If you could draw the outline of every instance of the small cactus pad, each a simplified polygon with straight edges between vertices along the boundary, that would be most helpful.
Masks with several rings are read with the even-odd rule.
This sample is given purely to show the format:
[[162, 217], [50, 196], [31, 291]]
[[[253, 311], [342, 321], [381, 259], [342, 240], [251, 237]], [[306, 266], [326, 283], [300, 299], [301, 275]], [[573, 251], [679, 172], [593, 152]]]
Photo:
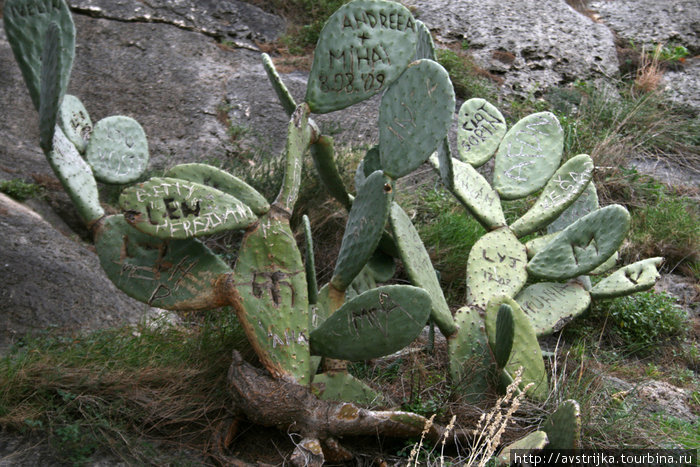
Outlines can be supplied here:
[[381, 165], [379, 157], [379, 146], [375, 145], [367, 151], [363, 160], [359, 163], [357, 167], [354, 181], [355, 183], [355, 190], [358, 191], [368, 176], [377, 170], [381, 170]]
[[581, 195], [556, 219], [547, 226], [547, 233], [553, 233], [563, 230], [577, 220], [594, 211], [599, 209], [599, 202], [595, 185], [592, 180], [586, 187]]
[[165, 173], [165, 177], [180, 179], [201, 184], [215, 188], [236, 198], [248, 206], [257, 215], [262, 215], [269, 211], [270, 206], [266, 199], [255, 189], [242, 180], [222, 170], [205, 164], [195, 163], [177, 165]]
[[396, 269], [394, 258], [378, 249], [377, 248], [370, 258], [367, 265], [374, 279], [378, 282], [385, 282], [390, 280], [394, 276]]
[[472, 98], [463, 103], [458, 113], [458, 124], [457, 139], [459, 159], [476, 167], [481, 166], [491, 158], [506, 134], [507, 126], [504, 117], [497, 108], [482, 98]]
[[504, 368], [509, 360], [512, 348], [514, 335], [514, 321], [512, 308], [505, 303], [500, 305], [496, 320], [496, 325], [495, 340], [489, 344], [493, 353], [496, 364], [498, 368]]
[[417, 30], [417, 40], [415, 60], [426, 59], [437, 61], [435, 46], [431, 33], [427, 26], [421, 20], [416, 20]]
[[41, 71], [42, 51], [44, 47], [48, 26], [52, 21], [57, 24], [60, 36], [60, 68], [59, 72], [60, 80], [60, 95], [64, 95], [69, 81], [75, 50], [75, 28], [69, 9], [64, 0], [7, 0], [4, 5], [3, 18], [5, 32], [23, 76], [33, 103], [36, 109], [40, 108]]
[[149, 156], [147, 139], [144, 131], [140, 124], [132, 118], [124, 116], [112, 116], [101, 120], [95, 125], [86, 149], [86, 159], [93, 169], [95, 176], [99, 181], [110, 184], [125, 184], [133, 182], [143, 175], [148, 165]]
[[610, 298], [630, 294], [649, 289], [654, 286], [659, 276], [657, 268], [662, 264], [664, 258], [658, 257], [643, 260], [623, 267], [601, 281], [592, 288], [591, 292], [592, 298]]
[[354, 361], [371, 359], [390, 354], [406, 346], [418, 336], [424, 327], [429, 315], [431, 306], [430, 297], [423, 289], [405, 285], [391, 285], [377, 288], [366, 292], [356, 297], [342, 306], [320, 326], [311, 333], [310, 344], [312, 353], [326, 357]]
[[347, 209], [350, 209], [351, 203], [334, 159], [334, 153], [333, 138], [323, 134], [316, 142], [311, 145], [310, 150], [314, 163], [316, 169], [323, 184], [331, 195]]
[[582, 285], [575, 281], [565, 283], [543, 282], [531, 285], [520, 292], [515, 298], [523, 311], [529, 318], [538, 336], [549, 334], [558, 331], [571, 320], [585, 311], [591, 303], [591, 296]]
[[81, 101], [76, 97], [67, 93], [63, 99], [59, 112], [58, 121], [67, 138], [74, 144], [80, 153], [85, 153], [87, 147], [87, 143], [92, 132], [93, 127], [92, 122], [87, 111]]
[[312, 233], [309, 219], [307, 215], [303, 215], [302, 219], [304, 231], [305, 247], [305, 253], [304, 258], [305, 270], [307, 278], [307, 287], [309, 303], [315, 305], [318, 301], [318, 292], [315, 265], [315, 259], [314, 255]]
[[366, 179], [352, 205], [332, 279], [331, 284], [339, 290], [346, 290], [355, 277], [362, 269], [377, 247], [383, 232], [386, 223], [393, 192], [390, 181], [381, 171], [376, 171]]
[[287, 88], [282, 81], [276, 70], [273, 62], [269, 55], [264, 52], [261, 56], [264, 69], [273, 88], [281, 104], [288, 116], [291, 116], [296, 109], [297, 105]]
[[606, 273], [616, 266], [617, 262], [619, 259], [619, 251], [617, 251], [609, 258], [602, 264], [589, 272], [588, 274], [593, 275], [601, 275]]
[[40, 102], [39, 113], [40, 146], [46, 154], [51, 150], [61, 98], [60, 80], [61, 40], [59, 28], [55, 22], [51, 22], [48, 26], [45, 36], [45, 44], [42, 51]]
[[386, 174], [395, 179], [410, 173], [421, 165], [437, 148], [448, 132], [453, 117], [455, 105], [455, 95], [447, 72], [438, 64], [430, 60], [420, 60], [411, 64], [396, 82], [392, 84], [383, 96], [380, 105], [379, 126], [380, 158], [382, 167]]
[[563, 280], [587, 273], [604, 263], [620, 246], [629, 228], [630, 216], [626, 209], [619, 205], [610, 205], [591, 213], [580, 219], [565, 229], [532, 258], [527, 266], [528, 272], [534, 276], [548, 279]]
[[303, 262], [287, 220], [274, 218], [267, 213], [253, 229], [248, 231], [244, 237], [234, 269], [232, 294], [234, 298], [233, 303], [238, 318], [250, 342], [262, 364], [275, 377], [292, 376], [299, 384], [306, 385], [310, 382], [310, 360], [308, 340], [310, 322], [306, 280]]
[[119, 201], [128, 222], [142, 232], [161, 238], [176, 238], [181, 239], [201, 236], [231, 230], [247, 228], [257, 220], [250, 208], [234, 197], [218, 190], [198, 183], [172, 178], [159, 178], [155, 177], [147, 181], [130, 187], [122, 192]]
[[454, 179], [453, 184], [453, 192], [455, 196], [475, 217], [486, 229], [490, 230], [496, 228], [506, 226], [506, 220], [500, 202], [499, 196], [491, 187], [484, 177], [472, 166], [457, 159], [452, 159]]
[[541, 112], [524, 117], [510, 129], [502, 141], [497, 151], [494, 172], [493, 185], [503, 199], [511, 200], [524, 197], [542, 188], [559, 166], [562, 155], [564, 138], [562, 129], [556, 116], [549, 112]]
[[346, 291], [346, 299], [349, 300], [369, 290], [376, 288], [377, 284], [371, 270], [367, 263], [354, 279]]
[[325, 113], [344, 108], [385, 90], [404, 70], [415, 55], [418, 28], [415, 20], [408, 9], [397, 3], [381, 0], [355, 0], [341, 7], [329, 18], [320, 34], [308, 83], [305, 100], [313, 113]]
[[392, 203], [390, 214], [390, 220], [396, 243], [406, 271], [413, 285], [425, 289], [430, 295], [432, 303], [431, 319], [438, 325], [444, 336], [451, 336], [457, 329], [448, 305], [445, 299], [436, 273], [433, 267], [429, 256], [418, 234], [409, 217], [397, 203]]
[[552, 413], [542, 426], [542, 430], [546, 432], [549, 441], [547, 445], [547, 449], [554, 449], [571, 450], [580, 448], [581, 428], [581, 424], [580, 405], [574, 400], [566, 400]]
[[99, 196], [95, 179], [87, 163], [81, 157], [74, 145], [68, 140], [61, 129], [57, 126], [54, 133], [53, 148], [47, 158], [53, 170], [61, 182], [64, 188], [69, 195], [82, 219], [89, 225], [104, 215], [104, 211], [99, 202]]
[[511, 375], [515, 375], [519, 367], [523, 366], [521, 388], [531, 382], [535, 384], [528, 390], [527, 395], [537, 400], [545, 400], [548, 394], [547, 374], [535, 331], [528, 318], [515, 301], [505, 296], [497, 296], [489, 301], [485, 314], [485, 326], [489, 342], [496, 342], [496, 334], [498, 313], [502, 304], [506, 304], [511, 307], [514, 326], [514, 334], [512, 348], [508, 362], [503, 368]]
[[581, 154], [570, 159], [559, 168], [545, 186], [542, 193], [532, 207], [520, 218], [511, 225], [511, 229], [517, 237], [522, 237], [538, 230], [553, 221], [579, 197], [591, 180], [594, 164], [589, 155]]
[[497, 458], [497, 465], [502, 466], [507, 466], [511, 465], [511, 452], [518, 451], [518, 454], [524, 454], [525, 452], [541, 450], [547, 445], [548, 441], [547, 433], [543, 431], [535, 431], [516, 441], [504, 447], [499, 454]]
[[527, 273], [526, 269], [527, 259], [525, 248], [517, 239], [508, 228], [504, 227], [486, 234], [475, 243], [469, 254], [467, 262], [467, 304], [485, 308], [490, 299], [497, 295], [504, 295], [513, 296], [520, 290], [527, 280]]
[[309, 108], [305, 103], [301, 103], [297, 108], [292, 115], [289, 122], [287, 132], [287, 139], [285, 147], [285, 173], [281, 188], [273, 204], [278, 208], [289, 213], [290, 216], [298, 197], [303, 165], [303, 158], [309, 146], [314, 130], [308, 119], [309, 113]]
[[98, 227], [95, 242], [96, 249], [102, 266], [110, 280], [121, 290], [130, 296], [151, 306], [172, 310], [207, 310], [228, 304], [224, 296], [217, 292], [217, 283], [231, 272], [230, 268], [199, 241], [191, 239], [185, 240], [162, 240], [142, 233], [130, 226], [121, 215], [107, 217]]
[[448, 338], [448, 347], [451, 381], [461, 395], [465, 398], [465, 402], [472, 404], [477, 404], [484, 401], [488, 393], [489, 383], [489, 369], [494, 365], [483, 320], [476, 308], [464, 307], [458, 310], [455, 315], [455, 322], [459, 326], [459, 330]]
[[535, 254], [541, 250], [559, 234], [559, 231], [536, 237], [526, 242], [525, 245], [527, 252], [527, 256], [529, 260], [536, 255]]
[[455, 174], [454, 175], [453, 159], [449, 143], [449, 139], [446, 137], [438, 147], [436, 152], [430, 156], [429, 161], [433, 167], [437, 170], [443, 183], [449, 190], [453, 190]]
[[371, 406], [383, 402], [382, 396], [364, 383], [348, 373], [340, 372], [315, 374], [311, 386], [311, 391], [318, 397], [323, 400], [329, 400], [356, 403], [365, 406]]

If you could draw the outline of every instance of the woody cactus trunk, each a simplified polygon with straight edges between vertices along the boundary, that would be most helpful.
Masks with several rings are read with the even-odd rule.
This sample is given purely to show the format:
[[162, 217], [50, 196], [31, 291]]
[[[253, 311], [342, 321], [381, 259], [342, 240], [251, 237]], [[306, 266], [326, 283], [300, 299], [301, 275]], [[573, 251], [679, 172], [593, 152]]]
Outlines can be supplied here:
[[[93, 236], [100, 261], [109, 278], [124, 292], [145, 303], [170, 310], [210, 310], [230, 304], [263, 368], [255, 368], [235, 352], [228, 377], [237, 412], [254, 422], [296, 432], [303, 436], [292, 457], [297, 465], [315, 465], [352, 456], [336, 440], [348, 435], [416, 436], [422, 432], [427, 419], [411, 412], [366, 410], [359, 402], [378, 402], [382, 396], [346, 372], [343, 360], [367, 360], [392, 353], [410, 344], [428, 322], [434, 322], [448, 339], [452, 382], [470, 401], [481, 402], [491, 389], [509, 385], [516, 370], [523, 366], [523, 384], [535, 383], [529, 394], [539, 400], [547, 396], [547, 380], [537, 336], [554, 331], [587, 307], [591, 298], [615, 296], [651, 287], [656, 277], [657, 257], [621, 269], [591, 288], [585, 274], [599, 273], [612, 265], [629, 223], [627, 211], [619, 205], [599, 209], [591, 179], [593, 164], [587, 154], [574, 157], [562, 164], [562, 135], [556, 116], [546, 112], [528, 116], [509, 129], [497, 108], [479, 98], [465, 102], [459, 111], [458, 156], [453, 158], [446, 136], [454, 116], [455, 96], [447, 73], [435, 60], [430, 32], [402, 5], [384, 0], [353, 0], [332, 15], [320, 35], [304, 101], [298, 105], [284, 86], [269, 57], [263, 54], [263, 65], [289, 119], [284, 180], [277, 198], [271, 203], [239, 178], [213, 167], [197, 163], [174, 166], [162, 176], [141, 181], [150, 157], [145, 133], [136, 120], [122, 116], [107, 117], [94, 124], [79, 99], [65, 94], [74, 55], [75, 28], [64, 0], [6, 0], [3, 20], [9, 41], [39, 115], [40, 145]], [[447, 187], [489, 231], [471, 250], [466, 275], [468, 290], [465, 306], [452, 315], [426, 250], [408, 216], [394, 200], [395, 182], [430, 159]], [[322, 182], [350, 213], [331, 281], [317, 289], [309, 221], [305, 218], [306, 258], [302, 258], [289, 223], [299, 191], [303, 158], [309, 152]], [[356, 173], [354, 197], [347, 192], [335, 166], [332, 137], [320, 134], [310, 115], [340, 110], [381, 92], [378, 145], [367, 152]], [[202, 244], [201, 237], [230, 230], [246, 231], [232, 267]], [[542, 191], [539, 200], [521, 219], [507, 226], [499, 201]], [[121, 215], [106, 215], [98, 199], [97, 182], [130, 186], [120, 195]], [[387, 285], [395, 272], [395, 257], [401, 260], [413, 285]], [[496, 154], [493, 188], [475, 169]], [[519, 238], [549, 226], [550, 235], [522, 244]], [[570, 417], [559, 417], [548, 426], [553, 433], [560, 424], [576, 425], [577, 411]], [[540, 432], [524, 446], [542, 447], [547, 434]], [[427, 436], [437, 440], [444, 434], [444, 428], [433, 424]], [[526, 285], [531, 277], [550, 281]], [[456, 430], [452, 439], [466, 437], [466, 432]]]

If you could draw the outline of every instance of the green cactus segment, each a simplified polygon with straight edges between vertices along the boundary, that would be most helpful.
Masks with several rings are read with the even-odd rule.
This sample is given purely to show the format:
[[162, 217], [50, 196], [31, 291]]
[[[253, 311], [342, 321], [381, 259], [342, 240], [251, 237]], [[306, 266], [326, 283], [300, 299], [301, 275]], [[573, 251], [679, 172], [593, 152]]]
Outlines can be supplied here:
[[53, 148], [47, 158], [54, 172], [73, 202], [81, 218], [89, 225], [104, 215], [104, 211], [99, 202], [99, 195], [96, 182], [90, 167], [80, 155], [75, 147], [66, 137], [61, 129], [57, 126], [54, 133]]
[[182, 239], [196, 237], [231, 230], [247, 228], [258, 219], [249, 207], [234, 197], [218, 190], [201, 184], [173, 178], [155, 178], [128, 188], [121, 194], [119, 201], [128, 222], [142, 232], [160, 238], [171, 238]]
[[588, 155], [582, 154], [570, 159], [559, 168], [545, 186], [542, 193], [532, 207], [520, 218], [510, 226], [515, 235], [519, 238], [539, 230], [554, 220], [578, 198], [590, 182], [594, 166], [592, 159]]
[[285, 149], [285, 173], [281, 188], [273, 204], [278, 208], [286, 212], [290, 215], [298, 197], [302, 171], [303, 167], [303, 158], [308, 148], [311, 141], [313, 131], [308, 119], [309, 109], [306, 104], [300, 104], [294, 112], [288, 125], [287, 139]]
[[317, 300], [315, 307], [312, 307], [310, 319], [311, 319], [311, 330], [318, 328], [339, 307], [334, 306], [330, 297], [329, 296], [329, 284], [326, 284], [319, 289]]
[[649, 289], [653, 287], [659, 277], [658, 268], [663, 262], [663, 257], [656, 257], [643, 260], [626, 266], [620, 269], [601, 281], [592, 288], [591, 292], [592, 298], [611, 298], [630, 294]]
[[509, 360], [513, 344], [514, 330], [514, 321], [512, 308], [506, 304], [501, 304], [497, 313], [496, 324], [495, 340], [489, 343], [494, 356], [495, 361], [498, 368], [504, 368]]
[[492, 188], [483, 176], [472, 166], [457, 159], [452, 160], [454, 177], [453, 188], [453, 192], [456, 198], [465, 205], [480, 223], [488, 230], [505, 226], [506, 220], [500, 202], [499, 195]]
[[313, 113], [325, 113], [341, 109], [366, 99], [379, 92], [383, 92], [404, 70], [415, 55], [418, 28], [415, 20], [408, 9], [397, 3], [381, 0], [356, 0], [341, 7], [329, 18], [320, 34], [308, 83], [305, 100]]
[[334, 154], [333, 137], [322, 135], [310, 148], [315, 167], [323, 184], [331, 195], [347, 209], [350, 210], [351, 206], [350, 199], [343, 182], [334, 159]]
[[60, 51], [61, 47], [60, 38], [60, 32], [56, 23], [51, 21], [45, 35], [45, 44], [42, 51], [41, 83], [39, 116], [40, 146], [46, 154], [51, 150], [61, 98], [62, 91], [60, 87], [61, 57]]
[[441, 144], [438, 147], [437, 151], [429, 157], [428, 161], [439, 174], [442, 181], [448, 190], [454, 191], [454, 174], [453, 161], [448, 138], [445, 138]]
[[459, 159], [475, 167], [479, 167], [488, 161], [494, 154], [506, 134], [507, 128], [506, 122], [500, 111], [494, 106], [482, 98], [474, 98], [466, 101], [462, 104], [458, 113], [458, 122], [457, 139]]
[[467, 262], [467, 304], [485, 308], [490, 299], [497, 295], [513, 296], [520, 290], [527, 280], [527, 273], [526, 269], [527, 257], [525, 248], [517, 239], [508, 228], [504, 227], [486, 234], [475, 243], [469, 254]]
[[421, 20], [416, 20], [417, 30], [417, 38], [416, 53], [414, 58], [415, 60], [426, 59], [437, 61], [435, 46], [431, 33], [427, 26]]
[[274, 90], [281, 104], [288, 116], [291, 116], [296, 109], [297, 105], [287, 88], [282, 81], [276, 70], [271, 58], [268, 54], [263, 53], [262, 56], [263, 67]]
[[511, 308], [514, 326], [513, 344], [507, 364], [503, 367], [510, 375], [514, 375], [520, 366], [523, 366], [521, 389], [531, 382], [535, 384], [528, 390], [527, 395], [537, 400], [545, 400], [548, 394], [547, 375], [541, 351], [535, 331], [529, 319], [514, 300], [505, 296], [497, 296], [490, 300], [486, 308], [485, 321], [486, 332], [490, 342], [495, 342], [497, 338], [497, 319], [499, 310], [502, 304], [506, 304]]
[[609, 205], [585, 216], [569, 226], [550, 242], [530, 260], [527, 266], [528, 272], [534, 276], [547, 279], [564, 280], [589, 272], [605, 262], [620, 246], [629, 228], [630, 216], [626, 209], [619, 205]]
[[58, 74], [60, 78], [59, 94], [64, 95], [68, 84], [75, 52], [75, 27], [68, 7], [63, 0], [6, 0], [3, 13], [4, 29], [16, 60], [20, 68], [33, 103], [36, 109], [40, 109], [42, 53], [49, 24], [53, 22], [57, 24], [60, 37], [60, 69]]
[[511, 452], [517, 450], [520, 455], [526, 452], [540, 450], [544, 448], [547, 445], [548, 441], [547, 433], [543, 431], [535, 431], [520, 439], [508, 445], [502, 449], [497, 458], [497, 465], [502, 466], [507, 466], [511, 465]]
[[227, 304], [225, 298], [217, 292], [216, 287], [219, 279], [230, 273], [231, 269], [205, 246], [197, 240], [162, 240], [140, 232], [129, 225], [121, 215], [107, 217], [99, 226], [95, 240], [95, 245], [102, 267], [111, 281], [121, 290], [133, 298], [155, 307], [173, 310], [207, 310]]
[[395, 179], [410, 173], [427, 160], [445, 137], [452, 121], [455, 105], [455, 95], [447, 72], [438, 64], [430, 60], [420, 60], [410, 65], [397, 81], [391, 85], [382, 98], [380, 106], [379, 124], [380, 158], [382, 167], [386, 174]]
[[376, 288], [377, 284], [372, 272], [368, 265], [365, 265], [362, 270], [358, 273], [346, 291], [346, 299], [349, 300], [369, 290]]
[[536, 237], [532, 239], [525, 243], [527, 254], [528, 259], [530, 259], [541, 250], [559, 234], [559, 231], [541, 236]]
[[148, 144], [144, 130], [138, 122], [132, 118], [124, 116], [112, 116], [101, 120], [95, 125], [86, 149], [86, 158], [98, 180], [108, 184], [125, 184], [133, 182], [139, 179], [147, 168], [149, 159]]
[[88, 141], [92, 132], [93, 127], [92, 122], [87, 111], [81, 101], [76, 97], [67, 93], [63, 98], [58, 116], [58, 123], [68, 139], [74, 144], [80, 153], [85, 153]]
[[546, 432], [549, 441], [547, 445], [547, 449], [554, 449], [571, 450], [580, 448], [581, 428], [581, 417], [579, 404], [574, 400], [567, 400], [560, 404], [556, 411], [552, 413], [542, 426], [542, 430]]
[[380, 171], [376, 171], [366, 179], [353, 203], [349, 216], [331, 283], [338, 290], [346, 290], [353, 280], [362, 269], [377, 247], [384, 230], [388, 215], [393, 193], [389, 179]]
[[269, 214], [262, 218], [257, 226], [245, 234], [234, 269], [234, 285], [236, 298], [233, 303], [237, 316], [260, 360], [272, 375], [278, 377], [291, 376], [301, 385], [310, 383], [310, 360], [308, 340], [310, 322], [307, 286], [303, 262], [287, 220], [276, 218]]
[[390, 214], [390, 220], [396, 243], [405, 269], [413, 285], [426, 289], [432, 300], [431, 319], [436, 323], [445, 336], [449, 336], [458, 330], [456, 326], [448, 305], [445, 299], [436, 273], [433, 267], [429, 256], [418, 234], [409, 217], [397, 203], [392, 203]]
[[404, 285], [389, 285], [370, 290], [356, 297], [342, 306], [320, 326], [311, 332], [310, 345], [312, 354], [331, 358], [355, 361], [375, 358], [393, 353], [406, 346], [418, 336], [424, 327], [429, 315], [431, 306], [430, 296], [420, 288]]
[[616, 266], [617, 262], [619, 259], [619, 251], [617, 251], [609, 258], [605, 262], [588, 273], [588, 274], [593, 275], [600, 275], [606, 273]]
[[378, 249], [377, 248], [370, 258], [367, 265], [375, 281], [380, 282], [385, 282], [390, 280], [394, 276], [396, 269], [394, 258]]
[[316, 304], [318, 301], [318, 292], [315, 267], [315, 259], [314, 255], [312, 233], [310, 223], [308, 216], [303, 215], [302, 219], [304, 231], [305, 247], [304, 263], [307, 280], [307, 285], [308, 299], [310, 304]]
[[541, 189], [554, 173], [560, 164], [562, 155], [564, 138], [562, 129], [556, 116], [549, 112], [541, 112], [524, 117], [510, 129], [501, 142], [496, 155], [493, 183], [494, 187], [504, 200], [516, 199], [524, 197]]
[[379, 146], [376, 145], [368, 150], [362, 161], [358, 165], [355, 176], [355, 188], [358, 192], [360, 188], [364, 183], [366, 178], [374, 172], [382, 169], [381, 166], [379, 152]]
[[314, 375], [311, 385], [311, 391], [318, 397], [323, 400], [327, 400], [356, 403], [365, 406], [372, 406], [384, 401], [382, 396], [364, 383], [348, 373], [335, 372], [333, 373], [324, 373]]
[[563, 230], [577, 220], [594, 211], [599, 209], [599, 202], [594, 182], [590, 182], [586, 187], [582, 194], [556, 219], [546, 227], [549, 234]]
[[256, 190], [242, 180], [222, 170], [205, 164], [195, 163], [177, 165], [167, 171], [164, 176], [193, 182], [212, 187], [236, 198], [248, 206], [257, 215], [263, 215], [269, 211], [270, 206], [266, 199]]
[[448, 338], [448, 347], [451, 383], [456, 387], [467, 403], [476, 404], [483, 402], [488, 393], [489, 385], [489, 370], [492, 366], [493, 362], [483, 321], [477, 309], [469, 307], [462, 307], [455, 313], [455, 322], [459, 327], [459, 331]]
[[565, 283], [543, 282], [528, 286], [515, 297], [516, 302], [520, 305], [524, 313], [528, 316], [537, 335], [540, 336], [553, 333], [558, 331], [571, 320], [585, 311], [591, 303], [591, 296], [580, 283], [573, 282]]

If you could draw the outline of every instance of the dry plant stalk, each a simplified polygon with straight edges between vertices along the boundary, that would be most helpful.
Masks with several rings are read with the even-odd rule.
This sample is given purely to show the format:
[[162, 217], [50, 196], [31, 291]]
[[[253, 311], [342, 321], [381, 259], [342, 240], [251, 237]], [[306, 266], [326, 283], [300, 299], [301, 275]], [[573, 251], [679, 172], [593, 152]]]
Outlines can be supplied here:
[[414, 466], [418, 466], [418, 454], [420, 451], [425, 437], [429, 432], [433, 424], [433, 421], [435, 417], [435, 413], [426, 421], [419, 443], [415, 445], [411, 451], [407, 464], [407, 467], [410, 467], [412, 461]]
[[660, 66], [659, 61], [662, 49], [662, 44], [658, 44], [652, 54], [647, 54], [643, 48], [641, 56], [641, 64], [636, 73], [636, 76], [634, 82], [634, 90], [644, 94], [652, 92], [656, 90], [661, 82], [663, 77], [663, 71]]

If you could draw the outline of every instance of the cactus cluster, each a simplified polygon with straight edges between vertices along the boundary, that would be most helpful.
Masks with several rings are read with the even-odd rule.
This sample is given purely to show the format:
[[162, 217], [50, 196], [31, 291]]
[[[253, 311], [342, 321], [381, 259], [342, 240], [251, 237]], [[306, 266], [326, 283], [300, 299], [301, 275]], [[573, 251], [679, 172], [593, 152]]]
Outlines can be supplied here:
[[[455, 95], [447, 73], [435, 60], [435, 48], [427, 28], [400, 4], [383, 0], [353, 0], [333, 14], [320, 34], [304, 102], [297, 105], [265, 54], [262, 63], [290, 121], [287, 132], [285, 176], [278, 197], [271, 203], [238, 177], [204, 164], [183, 164], [125, 189], [119, 200], [122, 214], [106, 215], [98, 199], [97, 182], [122, 185], [142, 180], [149, 159], [145, 132], [135, 120], [122, 116], [107, 117], [93, 125], [87, 111], [76, 97], [65, 94], [74, 54], [75, 29], [64, 0], [6, 0], [4, 16], [5, 29], [39, 115], [42, 149], [93, 235], [100, 261], [109, 278], [125, 293], [150, 305], [173, 310], [206, 310], [231, 305], [261, 363], [274, 382], [304, 387], [297, 400], [376, 401], [379, 395], [345, 371], [342, 360], [365, 360], [390, 354], [408, 345], [430, 321], [448, 338], [451, 379], [469, 401], [480, 402], [492, 387], [508, 386], [516, 369], [523, 367], [523, 384], [535, 383], [527, 394], [541, 400], [548, 394], [547, 377], [537, 337], [556, 330], [596, 299], [635, 292], [654, 285], [658, 257], [622, 268], [593, 287], [583, 274], [596, 274], [612, 264], [629, 225], [629, 216], [622, 206], [599, 207], [591, 179], [594, 165], [588, 155], [575, 156], [562, 164], [563, 135], [556, 117], [546, 112], [530, 115], [508, 129], [503, 115], [482, 98], [466, 101], [458, 111], [458, 150], [453, 157], [447, 137], [455, 112]], [[394, 200], [396, 181], [428, 161], [438, 170], [443, 183], [489, 231], [471, 249], [466, 272], [467, 303], [452, 315], [427, 251], [409, 217]], [[348, 220], [332, 278], [321, 289], [317, 287], [308, 219], [304, 219], [307, 256], [302, 257], [289, 223], [299, 191], [303, 158], [309, 152], [322, 182], [348, 211]], [[320, 134], [310, 115], [340, 110], [381, 92], [378, 145], [369, 150], [356, 171], [356, 196], [350, 196], [335, 167], [332, 137]], [[421, 433], [425, 418], [400, 412], [363, 412], [351, 403], [335, 402], [325, 432], [297, 420], [308, 443], [334, 452], [333, 435], [381, 432], [405, 435]], [[203, 244], [200, 237], [228, 230], [246, 230], [234, 266], [229, 266]], [[241, 389], [245, 381], [260, 377], [234, 358], [230, 382], [249, 417], [280, 426], [281, 414], [270, 421], [254, 409], [254, 395]], [[540, 197], [526, 214], [508, 226], [499, 200], [520, 198], [540, 191]], [[401, 260], [412, 285], [384, 285], [395, 273], [395, 257]], [[577, 409], [553, 417], [550, 424], [576, 425]], [[493, 185], [475, 169], [495, 156]], [[523, 243], [521, 239], [550, 225], [548, 236]], [[533, 436], [532, 447], [544, 445], [547, 429]], [[303, 456], [323, 457], [315, 447]], [[319, 356], [327, 359], [319, 373]]]

